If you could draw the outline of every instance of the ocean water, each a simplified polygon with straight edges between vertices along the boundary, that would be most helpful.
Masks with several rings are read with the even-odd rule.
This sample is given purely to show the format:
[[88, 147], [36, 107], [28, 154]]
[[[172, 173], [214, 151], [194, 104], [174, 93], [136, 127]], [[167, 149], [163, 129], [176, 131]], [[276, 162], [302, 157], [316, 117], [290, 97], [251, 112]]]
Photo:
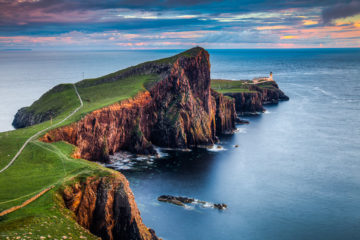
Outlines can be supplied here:
[[[305, 49], [300, 50], [211, 50], [212, 78], [245, 79], [266, 75], [271, 71], [282, 90], [290, 97], [290, 101], [266, 107], [267, 112], [261, 115], [244, 117], [250, 121], [250, 125], [239, 125], [237, 134], [221, 136], [220, 149], [194, 149], [188, 152], [160, 149], [163, 157], [158, 159], [140, 158], [130, 162], [127, 157], [118, 157], [113, 167], [125, 174], [129, 180], [144, 222], [165, 240], [200, 240], [204, 239], [223, 240], [242, 239], [247, 240], [342, 239], [347, 240], [360, 239], [360, 66], [360, 49]], [[29, 104], [52, 86], [62, 82], [74, 82], [80, 80], [84, 71], [86, 77], [96, 77], [143, 61], [172, 55], [178, 51], [143, 51], [95, 52], [0, 52], [0, 94], [2, 98], [0, 105], [0, 131], [11, 130], [11, 119], [17, 108]], [[229, 208], [223, 211], [191, 204], [185, 208], [157, 201], [157, 197], [164, 194], [192, 197], [213, 203], [226, 203]]]

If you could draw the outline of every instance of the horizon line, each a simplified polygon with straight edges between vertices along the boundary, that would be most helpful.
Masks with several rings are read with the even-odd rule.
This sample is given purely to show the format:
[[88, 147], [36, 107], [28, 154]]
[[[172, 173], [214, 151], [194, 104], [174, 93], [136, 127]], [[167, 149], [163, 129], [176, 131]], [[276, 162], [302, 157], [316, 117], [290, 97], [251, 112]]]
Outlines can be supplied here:
[[[36, 49], [28, 48], [22, 48], [16, 49], [18, 48], [8, 49], [10, 48], [4, 49], [0, 49], [0, 52], [24, 51], [137, 51], [158, 50], [162, 50], [166, 51], [173, 50], [187, 50], [192, 48], [194, 47], [189, 47], [191, 48], [141, 48], [119, 49], [88, 49], [84, 48], [84, 49], [62, 48], [34, 48]], [[207, 50], [293, 50], [320, 49], [354, 49], [360, 49], [360, 45], [359, 47], [308, 47], [286, 48], [233, 48], [209, 48], [201, 47]], [[196, 47], [200, 47], [202, 46], [198, 46]]]

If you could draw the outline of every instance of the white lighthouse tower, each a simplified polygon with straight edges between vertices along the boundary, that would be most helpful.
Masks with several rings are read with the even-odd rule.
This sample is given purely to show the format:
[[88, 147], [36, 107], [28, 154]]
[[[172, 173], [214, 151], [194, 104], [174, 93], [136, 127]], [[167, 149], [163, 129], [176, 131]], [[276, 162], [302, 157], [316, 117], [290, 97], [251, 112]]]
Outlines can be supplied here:
[[269, 80], [273, 80], [273, 73], [271, 71], [269, 75]]

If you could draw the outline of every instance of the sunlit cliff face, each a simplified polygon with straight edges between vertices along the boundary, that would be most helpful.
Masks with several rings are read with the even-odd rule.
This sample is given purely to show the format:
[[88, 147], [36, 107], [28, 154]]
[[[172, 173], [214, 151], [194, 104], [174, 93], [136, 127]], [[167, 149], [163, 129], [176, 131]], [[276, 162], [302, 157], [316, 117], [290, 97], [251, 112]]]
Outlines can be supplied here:
[[212, 1], [204, 0], [179, 2], [171, 0], [146, 2], [138, 1], [106, 1], [105, 3], [92, 1], [70, 1], [20, 0], [16, 1], [0, 0], [0, 49], [24, 48], [43, 49], [66, 49], [154, 49], [163, 48], [167, 49], [186, 48], [199, 45], [209, 48], [265, 48], [360, 47], [360, 0], [345, 1], [333, 0], [316, 2], [308, 0], [300, 1], [281, 1], [270, 4], [262, 0], [252, 1]]

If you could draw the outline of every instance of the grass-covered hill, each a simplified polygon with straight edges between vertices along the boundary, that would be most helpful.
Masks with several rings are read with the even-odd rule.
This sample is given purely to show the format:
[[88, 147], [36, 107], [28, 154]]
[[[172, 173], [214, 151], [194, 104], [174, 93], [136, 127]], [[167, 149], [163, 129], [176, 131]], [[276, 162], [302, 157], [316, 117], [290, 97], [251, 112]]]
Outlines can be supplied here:
[[[84, 102], [84, 107], [70, 121], [78, 120], [82, 116], [87, 113], [119, 101], [135, 96], [138, 92], [150, 88], [153, 84], [162, 79], [165, 73], [170, 72], [171, 65], [180, 57], [193, 57], [201, 48], [196, 47], [168, 58], [147, 62], [118, 71], [98, 78], [82, 80], [76, 83], [78, 91]], [[57, 117], [64, 113], [69, 112], [79, 102], [73, 88], [72, 84], [61, 84], [56, 86], [47, 92], [38, 100], [34, 102], [31, 106], [20, 109], [16, 115], [13, 123], [14, 127], [19, 128], [25, 127], [40, 123]], [[68, 124], [69, 122], [63, 123]]]
[[[73, 159], [71, 155], [75, 147], [64, 142], [50, 143], [41, 142], [35, 139], [29, 143], [13, 164], [5, 171], [0, 174], [0, 212], [20, 204], [50, 186], [55, 186], [54, 188], [27, 206], [0, 218], [0, 239], [15, 239], [19, 238], [24, 239], [28, 238], [33, 239], [53, 238], [62, 239], [66, 238], [79, 239], [83, 238], [92, 239], [98, 239], [81, 227], [75, 221], [71, 212], [61, 206], [61, 198], [57, 193], [67, 182], [88, 176], [102, 176], [111, 174], [112, 170], [104, 168], [94, 162], [78, 159]], [[66, 125], [78, 120], [87, 113], [122, 100], [135, 96], [138, 92], [143, 91], [151, 86], [163, 77], [158, 73], [170, 70], [170, 66], [178, 57], [189, 57], [195, 55], [201, 48], [194, 48], [172, 57], [140, 64], [99, 78], [83, 80], [75, 84], [84, 103], [83, 107], [71, 117], [60, 125]], [[23, 109], [18, 119], [34, 125], [12, 131], [0, 133], [0, 169], [7, 165], [28, 138], [41, 130], [55, 125], [79, 107], [80, 103], [75, 91], [73, 84], [60, 84], [46, 93], [29, 107]]]

